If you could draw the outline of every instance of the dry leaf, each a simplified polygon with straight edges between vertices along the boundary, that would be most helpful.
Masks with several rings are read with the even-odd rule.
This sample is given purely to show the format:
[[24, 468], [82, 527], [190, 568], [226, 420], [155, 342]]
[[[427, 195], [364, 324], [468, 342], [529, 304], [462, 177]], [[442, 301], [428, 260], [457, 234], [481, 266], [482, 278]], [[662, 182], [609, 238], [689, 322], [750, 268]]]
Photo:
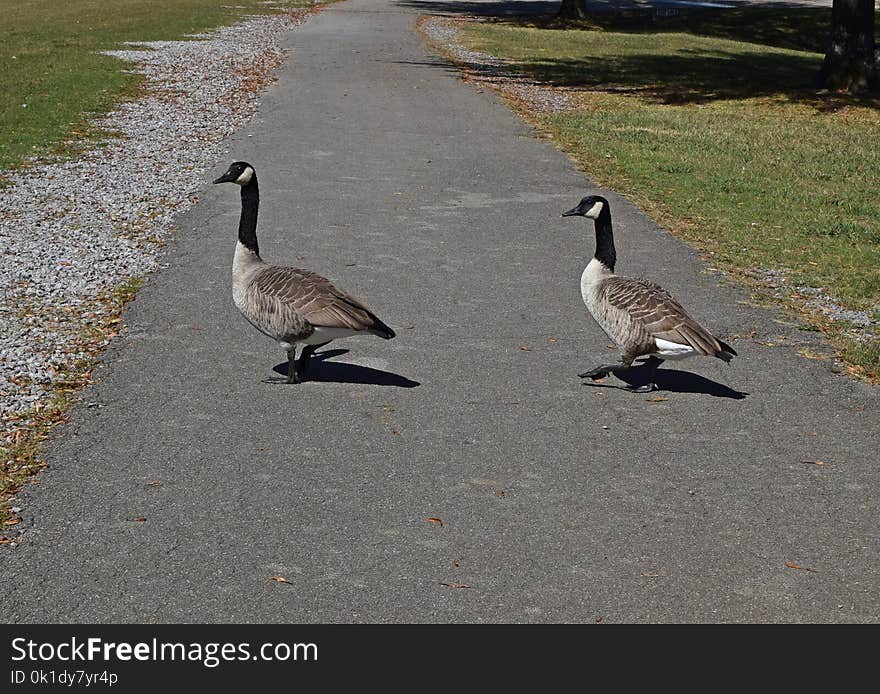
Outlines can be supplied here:
[[655, 397], [649, 398], [646, 400], [649, 402], [661, 402], [666, 401], [669, 399], [666, 397], [659, 396]]
[[789, 568], [807, 572], [819, 573], [816, 569], [805, 567], [800, 566], [792, 562], [785, 562], [785, 566]]
[[497, 490], [494, 492], [497, 497], [503, 497], [505, 496], [505, 492], [502, 490]]
[[431, 517], [426, 520], [431, 523], [432, 523], [441, 527], [444, 525], [443, 520], [437, 517]]
[[11, 544], [13, 541], [9, 539], [4, 536], [0, 536], [0, 545]]
[[5, 520], [4, 523], [5, 525], [10, 526], [16, 525], [20, 523], [21, 519], [17, 517], [13, 517]]
[[456, 559], [452, 561], [452, 563], [455, 568], [459, 568], [460, 566], [460, 560]]
[[818, 460], [816, 461], [800, 461], [802, 465], [803, 464], [808, 464], [821, 466], [826, 464], [825, 461]]
[[547, 339], [548, 344], [549, 343], [555, 343], [558, 341], [557, 338], [551, 337]]
[[439, 585], [446, 587], [460, 589], [469, 589], [473, 587], [467, 584], [455, 583], [448, 583], [440, 582]]
[[278, 575], [270, 576], [270, 580], [280, 583], [289, 584], [291, 584], [291, 582], [282, 576]]
[[642, 572], [640, 575], [643, 577], [648, 577], [652, 578], [657, 577], [661, 577], [663, 574], [655, 572]]
[[397, 436], [401, 436], [401, 434], [400, 432], [396, 430], [392, 430], [391, 433], [393, 435]]
[[144, 517], [135, 517], [133, 518], [126, 519], [129, 521], [132, 522], [146, 522], [147, 519]]
[[595, 620], [597, 624], [598, 623], [602, 623], [604, 621], [604, 617], [600, 615], [601, 616], [596, 616]]
[[529, 347], [525, 345], [520, 345], [518, 348], [519, 350], [524, 351], [531, 351]]

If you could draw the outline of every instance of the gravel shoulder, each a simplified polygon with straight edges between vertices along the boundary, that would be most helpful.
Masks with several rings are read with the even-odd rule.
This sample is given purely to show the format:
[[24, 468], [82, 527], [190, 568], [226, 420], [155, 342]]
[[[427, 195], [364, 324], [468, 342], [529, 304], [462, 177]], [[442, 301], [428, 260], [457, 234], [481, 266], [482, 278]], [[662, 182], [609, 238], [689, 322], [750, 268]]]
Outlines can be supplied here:
[[4, 175], [13, 185], [0, 190], [0, 247], [0, 445], [9, 446], [30, 434], [62, 385], [87, 379], [95, 358], [118, 332], [118, 302], [109, 300], [118, 287], [162, 267], [164, 245], [176, 231], [175, 216], [194, 205], [206, 171], [226, 151], [222, 140], [253, 117], [262, 90], [269, 84], [284, 55], [279, 42], [287, 30], [305, 21], [310, 10], [258, 17], [185, 41], [149, 42], [110, 52], [147, 78], [144, 97], [127, 102], [94, 124], [111, 135], [106, 143], [75, 160], [36, 165]]

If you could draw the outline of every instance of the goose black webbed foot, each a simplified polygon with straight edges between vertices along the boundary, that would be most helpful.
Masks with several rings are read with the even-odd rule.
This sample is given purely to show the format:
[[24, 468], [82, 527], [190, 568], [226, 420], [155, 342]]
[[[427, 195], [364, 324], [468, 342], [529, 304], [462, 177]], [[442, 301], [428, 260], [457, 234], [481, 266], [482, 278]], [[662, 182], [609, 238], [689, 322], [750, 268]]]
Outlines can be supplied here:
[[621, 364], [616, 364], [614, 365], [603, 365], [593, 368], [595, 369], [578, 374], [579, 378], [589, 378], [593, 380], [601, 379], [606, 377], [611, 373], [617, 370], [624, 368]]
[[628, 390], [637, 393], [648, 393], [659, 389], [655, 382], [656, 373], [659, 365], [663, 363], [663, 360], [652, 355], [645, 361], [644, 366], [647, 371], [647, 375], [646, 382], [641, 385], [628, 387]]

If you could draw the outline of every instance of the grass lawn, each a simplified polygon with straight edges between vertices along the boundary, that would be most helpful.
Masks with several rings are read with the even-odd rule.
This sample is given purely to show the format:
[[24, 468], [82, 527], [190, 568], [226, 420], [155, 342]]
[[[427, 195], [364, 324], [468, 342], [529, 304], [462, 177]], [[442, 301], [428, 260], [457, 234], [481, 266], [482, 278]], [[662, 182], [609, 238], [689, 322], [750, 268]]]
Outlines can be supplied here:
[[139, 78], [122, 71], [127, 64], [98, 52], [116, 48], [124, 41], [168, 40], [234, 22], [243, 15], [276, 11], [311, 4], [304, 0], [284, 0], [271, 4], [255, 0], [25, 0], [0, 0], [0, 63], [5, 67], [0, 85], [0, 170], [18, 167], [30, 156], [70, 152], [59, 148], [62, 140], [93, 137], [84, 123], [85, 114], [103, 112], [117, 100], [136, 94]]
[[761, 269], [783, 272], [791, 286], [785, 304], [801, 310], [805, 327], [824, 331], [857, 375], [880, 379], [880, 331], [855, 326], [804, 306], [813, 295], [808, 288], [822, 288], [837, 305], [880, 319], [880, 112], [880, 103], [819, 92], [810, 85], [820, 66], [830, 14], [828, 9], [682, 10], [678, 16], [660, 20], [646, 13], [623, 15], [601, 14], [593, 21], [563, 24], [555, 20], [506, 19], [465, 25], [462, 36], [467, 47], [509, 60], [516, 71], [541, 83], [570, 88], [576, 108], [553, 114], [527, 114], [597, 182], [629, 196], [664, 226], [712, 257], [712, 262], [753, 285], [761, 296]]

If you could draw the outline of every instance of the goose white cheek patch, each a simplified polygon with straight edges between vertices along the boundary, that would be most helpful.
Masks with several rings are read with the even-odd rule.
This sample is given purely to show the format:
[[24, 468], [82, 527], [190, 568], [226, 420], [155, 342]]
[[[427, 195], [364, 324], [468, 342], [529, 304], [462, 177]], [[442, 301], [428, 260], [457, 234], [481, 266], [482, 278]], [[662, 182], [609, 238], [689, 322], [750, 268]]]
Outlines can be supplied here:
[[585, 214], [586, 217], [594, 219], [597, 219], [601, 213], [604, 206], [603, 202], [596, 202]]
[[235, 183], [242, 186], [247, 185], [250, 181], [254, 173], [254, 171], [251, 167], [247, 167], [239, 176], [235, 181]]

